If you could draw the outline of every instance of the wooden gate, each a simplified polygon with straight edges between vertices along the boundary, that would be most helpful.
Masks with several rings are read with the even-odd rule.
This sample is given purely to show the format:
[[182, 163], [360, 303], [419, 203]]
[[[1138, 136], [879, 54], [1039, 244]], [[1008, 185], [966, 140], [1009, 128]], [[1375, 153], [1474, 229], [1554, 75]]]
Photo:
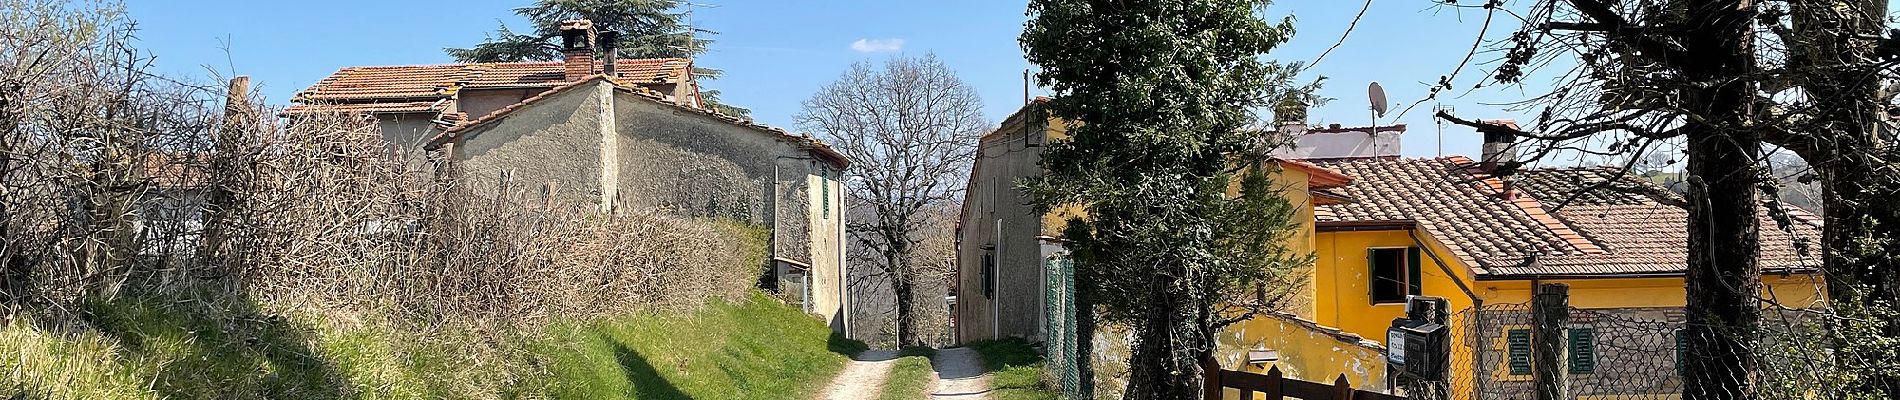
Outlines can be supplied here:
[[1266, 375], [1221, 369], [1218, 363], [1210, 359], [1203, 362], [1206, 392], [1205, 400], [1221, 400], [1225, 389], [1239, 389], [1242, 400], [1281, 400], [1289, 397], [1310, 400], [1405, 400], [1405, 397], [1353, 389], [1343, 373], [1332, 384], [1328, 384], [1285, 378], [1277, 367], [1272, 368]]

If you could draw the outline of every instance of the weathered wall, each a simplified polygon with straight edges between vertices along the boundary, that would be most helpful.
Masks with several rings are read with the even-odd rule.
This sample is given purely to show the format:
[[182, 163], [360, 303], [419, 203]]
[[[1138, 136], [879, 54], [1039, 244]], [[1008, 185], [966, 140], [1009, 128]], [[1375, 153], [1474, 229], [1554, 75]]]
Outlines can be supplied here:
[[502, 108], [519, 103], [523, 100], [550, 89], [546, 88], [531, 88], [529, 89], [493, 89], [463, 90], [456, 95], [456, 110], [465, 113], [471, 118], [479, 118]]
[[[1013, 336], [1038, 341], [1041, 337], [1041, 315], [1043, 311], [1042, 256], [1037, 237], [1044, 233], [1043, 216], [1030, 207], [1028, 198], [1016, 185], [1020, 180], [1042, 174], [1038, 163], [1046, 130], [1041, 121], [1029, 121], [1033, 126], [1024, 126], [1023, 118], [1012, 118], [995, 133], [986, 136], [981, 142], [965, 203], [961, 227], [959, 231], [957, 318], [958, 341], [965, 343]], [[981, 271], [983, 257], [990, 254], [995, 261], [994, 289], [991, 295], [985, 296]]]
[[817, 163], [816, 173], [806, 176], [806, 186], [819, 188], [807, 191], [807, 223], [810, 227], [813, 292], [812, 310], [827, 317], [831, 327], [835, 330], [842, 330], [846, 328], [847, 300], [843, 266], [843, 228], [841, 171], [823, 163]]
[[615, 92], [615, 108], [618, 159], [617, 202], [621, 208], [658, 208], [685, 215], [732, 219], [773, 227], [773, 254], [780, 259], [811, 266], [810, 311], [825, 317], [835, 329], [844, 329], [844, 302], [840, 239], [843, 200], [838, 169], [779, 137], [778, 133], [740, 125], [628, 93]]
[[543, 185], [554, 184], [554, 201], [570, 204], [597, 205], [600, 199], [601, 137], [598, 126], [600, 108], [596, 92], [588, 90], [570, 90], [543, 100], [535, 106], [515, 111], [505, 118], [461, 133], [455, 156], [471, 187], [492, 190], [505, 173], [518, 189], [539, 191]]
[[[1286, 377], [1315, 382], [1330, 383], [1343, 374], [1354, 388], [1382, 392], [1387, 390], [1386, 372], [1387, 364], [1382, 348], [1373, 342], [1287, 314], [1263, 314], [1249, 320], [1230, 326], [1217, 335], [1218, 348], [1215, 357], [1225, 369], [1262, 373], [1277, 366]], [[1246, 364], [1248, 352], [1256, 348], [1276, 350], [1281, 360], [1256, 366]]]
[[390, 143], [392, 150], [404, 152], [406, 156], [411, 155], [419, 156], [425, 142], [441, 131], [432, 124], [432, 114], [426, 113], [398, 114], [375, 114], [380, 130], [385, 139]]

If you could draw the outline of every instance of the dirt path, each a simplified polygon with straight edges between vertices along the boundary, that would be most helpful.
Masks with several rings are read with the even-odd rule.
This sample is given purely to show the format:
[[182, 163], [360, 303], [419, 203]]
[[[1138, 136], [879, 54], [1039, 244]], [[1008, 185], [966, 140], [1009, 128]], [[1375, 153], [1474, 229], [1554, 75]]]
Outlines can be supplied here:
[[868, 350], [859, 354], [833, 381], [820, 399], [827, 400], [844, 400], [877, 399], [880, 394], [897, 355], [896, 351], [884, 350]]
[[988, 375], [984, 372], [980, 355], [974, 350], [967, 348], [952, 348], [940, 350], [932, 360], [932, 366], [936, 372], [938, 385], [930, 398], [935, 399], [952, 399], [963, 400], [986, 399], [991, 389]]

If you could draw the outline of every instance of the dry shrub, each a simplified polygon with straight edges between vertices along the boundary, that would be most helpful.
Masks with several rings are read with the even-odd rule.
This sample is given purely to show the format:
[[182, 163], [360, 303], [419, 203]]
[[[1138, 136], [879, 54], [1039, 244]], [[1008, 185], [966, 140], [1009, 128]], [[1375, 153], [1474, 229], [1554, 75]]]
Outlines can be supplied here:
[[687, 309], [715, 298], [734, 299], [746, 293], [757, 276], [763, 249], [717, 224], [643, 211], [603, 214], [582, 205], [556, 203], [539, 191], [504, 181], [476, 190], [452, 178], [441, 161], [409, 159], [385, 140], [369, 120], [336, 115], [294, 117], [284, 128], [256, 130], [267, 135], [214, 157], [229, 168], [213, 169], [210, 199], [228, 198], [228, 202], [210, 201], [206, 239], [208, 264], [243, 273], [250, 292], [274, 303], [377, 312], [426, 321], [463, 315], [517, 321], [647, 308]]
[[559, 204], [536, 189], [505, 182], [460, 183], [441, 160], [429, 160], [386, 141], [372, 118], [343, 115], [304, 115], [282, 118], [239, 86], [197, 84], [147, 73], [151, 57], [129, 46], [132, 25], [115, 7], [44, 0], [0, 0], [0, 109], [0, 287], [0, 316], [22, 311], [61, 313], [82, 302], [128, 295], [235, 301], [305, 310], [384, 316], [428, 323], [457, 318], [522, 321], [649, 308], [685, 308], [716, 298], [738, 298], [753, 286], [764, 263], [762, 242], [729, 224], [635, 211], [605, 214], [586, 205]]

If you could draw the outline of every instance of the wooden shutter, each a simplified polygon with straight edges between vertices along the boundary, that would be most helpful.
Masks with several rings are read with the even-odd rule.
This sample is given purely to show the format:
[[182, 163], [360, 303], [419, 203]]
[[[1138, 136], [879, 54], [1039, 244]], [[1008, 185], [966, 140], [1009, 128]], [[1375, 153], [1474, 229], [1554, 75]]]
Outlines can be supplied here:
[[1682, 372], [1684, 368], [1684, 361], [1686, 357], [1686, 340], [1683, 329], [1678, 329], [1674, 331], [1674, 341], [1676, 357], [1675, 360], [1675, 366], [1678, 373]]
[[987, 298], [993, 297], [994, 287], [994, 256], [986, 253], [981, 258], [980, 274], [979, 278], [983, 295]]
[[1531, 331], [1527, 329], [1509, 329], [1507, 333], [1507, 347], [1509, 374], [1514, 375], [1530, 375], [1532, 366], [1531, 357], [1532, 348], [1531, 343]]
[[1574, 373], [1593, 373], [1596, 363], [1596, 359], [1593, 327], [1573, 327], [1568, 330], [1569, 354], [1569, 372]]
[[1409, 294], [1414, 295], [1422, 295], [1421, 263], [1420, 256], [1420, 248], [1416, 247], [1407, 248], [1407, 281]]

